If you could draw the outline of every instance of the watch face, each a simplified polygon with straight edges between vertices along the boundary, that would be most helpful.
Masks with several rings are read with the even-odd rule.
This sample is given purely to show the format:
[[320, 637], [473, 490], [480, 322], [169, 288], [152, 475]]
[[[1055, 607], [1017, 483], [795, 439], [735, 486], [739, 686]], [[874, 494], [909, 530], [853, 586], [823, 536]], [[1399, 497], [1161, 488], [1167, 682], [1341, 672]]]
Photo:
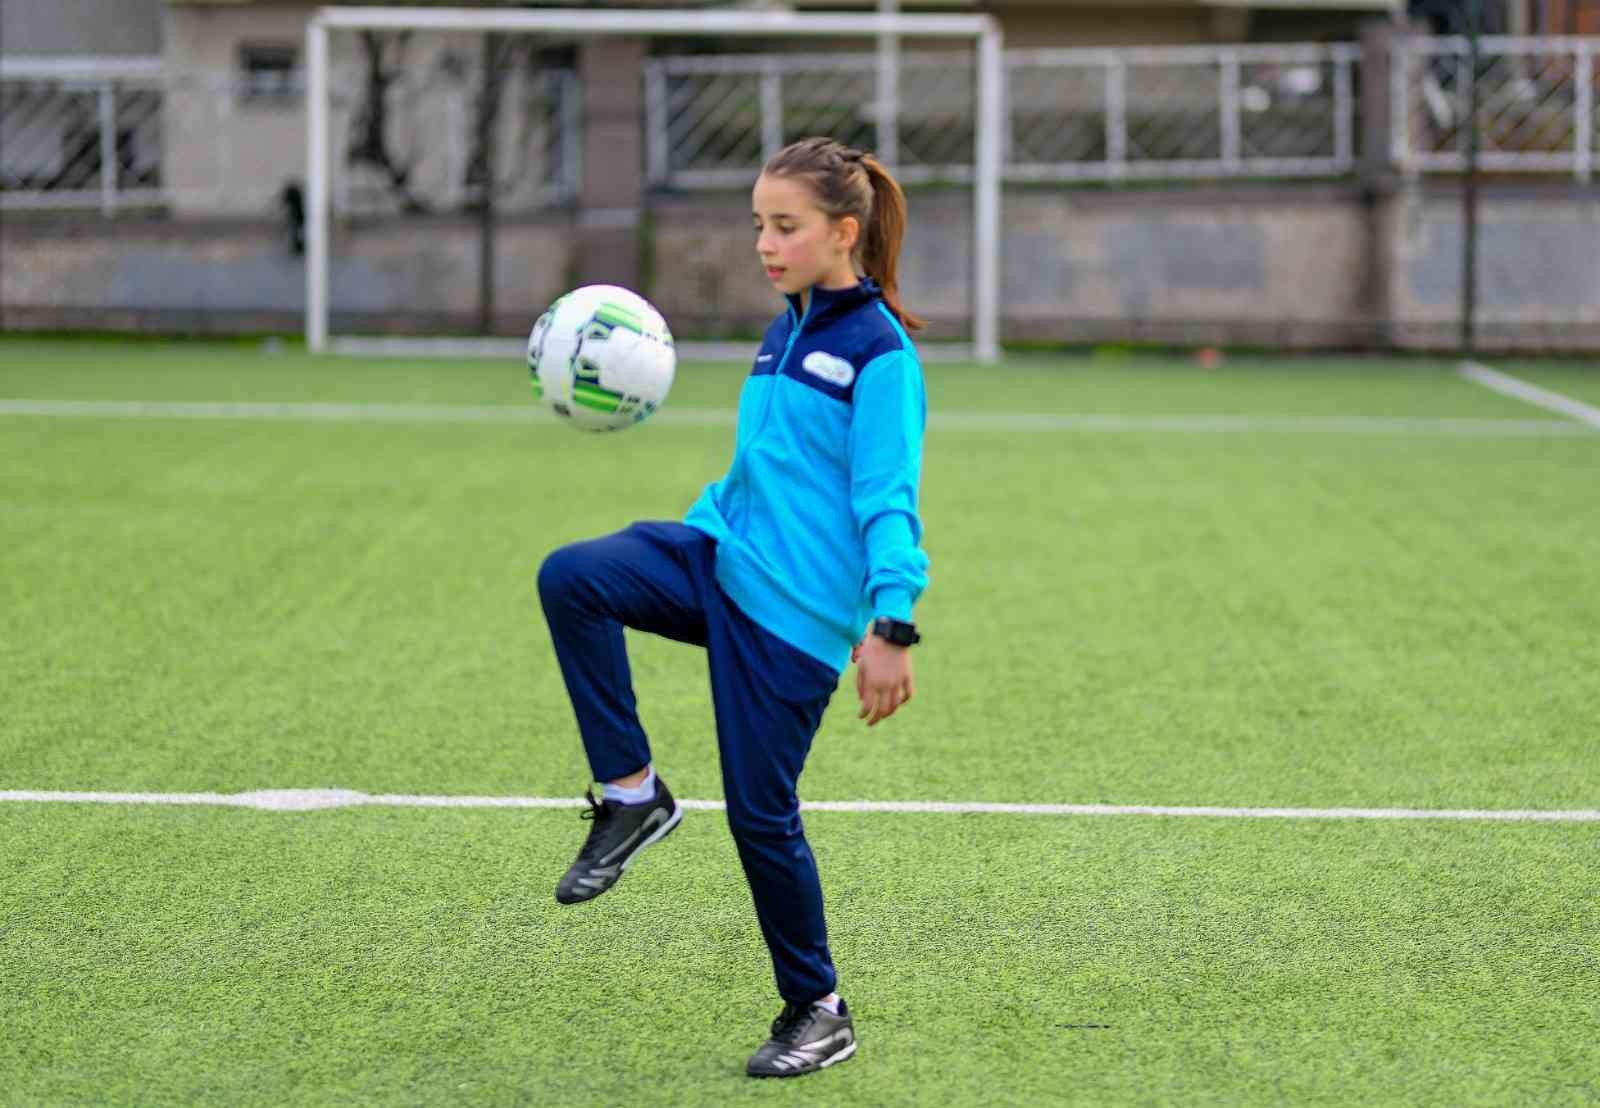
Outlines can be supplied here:
[[892, 644], [902, 646], [911, 646], [919, 640], [914, 624], [881, 616], [875, 623], [874, 632]]

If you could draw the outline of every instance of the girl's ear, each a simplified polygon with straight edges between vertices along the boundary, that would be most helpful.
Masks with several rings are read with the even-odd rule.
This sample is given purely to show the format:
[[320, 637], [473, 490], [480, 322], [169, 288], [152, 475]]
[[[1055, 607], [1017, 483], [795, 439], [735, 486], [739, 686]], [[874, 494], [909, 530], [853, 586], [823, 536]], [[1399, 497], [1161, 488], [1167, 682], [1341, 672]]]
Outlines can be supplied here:
[[847, 215], [833, 220], [833, 227], [835, 239], [843, 253], [853, 253], [860, 237], [860, 222], [856, 217]]

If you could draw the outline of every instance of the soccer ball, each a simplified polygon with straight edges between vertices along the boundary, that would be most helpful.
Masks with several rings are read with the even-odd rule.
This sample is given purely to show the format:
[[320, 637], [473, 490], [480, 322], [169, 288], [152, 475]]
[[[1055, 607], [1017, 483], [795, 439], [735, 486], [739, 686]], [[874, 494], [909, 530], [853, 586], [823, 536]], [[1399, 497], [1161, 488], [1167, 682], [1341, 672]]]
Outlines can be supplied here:
[[609, 285], [591, 285], [578, 288], [557, 299], [535, 323], [528, 339], [527, 356], [534, 394], [565, 422], [586, 431], [615, 431], [644, 421], [664, 402], [673, 381], [676, 361], [673, 338], [661, 314], [644, 298], [625, 288]]

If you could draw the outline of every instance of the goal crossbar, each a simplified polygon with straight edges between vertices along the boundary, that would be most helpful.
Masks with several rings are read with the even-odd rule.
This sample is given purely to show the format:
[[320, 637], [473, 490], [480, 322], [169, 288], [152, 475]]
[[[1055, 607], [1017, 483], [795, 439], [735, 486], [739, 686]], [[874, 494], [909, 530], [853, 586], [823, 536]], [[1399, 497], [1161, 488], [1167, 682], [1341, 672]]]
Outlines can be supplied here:
[[877, 13], [800, 13], [785, 11], [638, 9], [577, 10], [569, 9], [470, 9], [382, 7], [322, 7], [313, 15], [311, 24], [329, 28], [375, 30], [403, 29], [535, 33], [670, 35], [863, 35], [891, 34], [936, 37], [974, 38], [997, 26], [988, 14], [900, 15]]
[[867, 37], [904, 36], [973, 39], [976, 46], [976, 106], [973, 193], [973, 352], [979, 362], [998, 361], [1000, 182], [1003, 127], [1002, 35], [998, 22], [988, 14], [794, 13], [787, 11], [669, 10], [473, 9], [330, 6], [317, 9], [307, 24], [307, 245], [305, 338], [311, 351], [324, 352], [329, 347], [330, 135], [329, 35], [333, 30], [422, 30], [569, 34], [583, 36], [856, 36]]

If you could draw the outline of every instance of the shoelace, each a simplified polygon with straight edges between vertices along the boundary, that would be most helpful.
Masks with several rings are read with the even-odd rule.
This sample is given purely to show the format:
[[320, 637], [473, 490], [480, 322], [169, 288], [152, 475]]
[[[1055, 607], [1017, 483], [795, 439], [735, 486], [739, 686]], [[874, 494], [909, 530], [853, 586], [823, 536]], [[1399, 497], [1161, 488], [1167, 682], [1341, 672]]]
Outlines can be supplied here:
[[794, 1042], [799, 1029], [806, 1021], [810, 1013], [810, 1007], [787, 1003], [773, 1023], [771, 1029], [771, 1037], [776, 1040], [786, 1042]]
[[601, 840], [600, 832], [603, 823], [610, 815], [607, 805], [595, 799], [591, 787], [584, 792], [589, 807], [580, 813], [580, 819], [595, 821], [595, 825], [591, 830], [579, 854], [579, 858], [587, 860], [596, 852]]

